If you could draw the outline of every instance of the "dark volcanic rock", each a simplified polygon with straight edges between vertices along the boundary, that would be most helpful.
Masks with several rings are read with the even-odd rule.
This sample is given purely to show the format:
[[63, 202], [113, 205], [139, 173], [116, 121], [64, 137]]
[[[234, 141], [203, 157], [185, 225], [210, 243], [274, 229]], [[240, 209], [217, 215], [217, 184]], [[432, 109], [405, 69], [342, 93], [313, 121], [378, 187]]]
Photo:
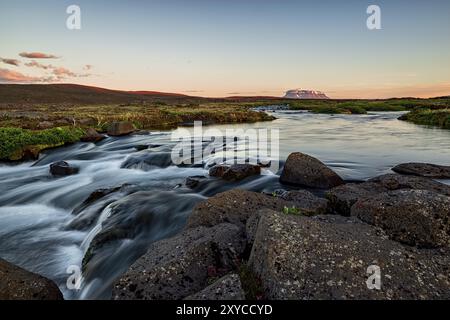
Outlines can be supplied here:
[[379, 195], [365, 199], [359, 200], [352, 208], [351, 213], [363, 221], [381, 228], [385, 230], [392, 239], [409, 245], [428, 248], [432, 248], [450, 245], [450, 197], [430, 191], [424, 190], [398, 190], [379, 194]]
[[79, 139], [83, 142], [94, 142], [92, 143], [98, 142], [106, 138], [104, 135], [98, 133], [95, 129], [91, 128], [88, 128], [84, 136]]
[[380, 193], [388, 191], [388, 189], [379, 184], [371, 182], [357, 184], [355, 183], [350, 183], [336, 187], [328, 191], [326, 195], [330, 202], [330, 205], [335, 212], [342, 215], [346, 216], [350, 216], [351, 212], [351, 208], [359, 199], [367, 197], [374, 196]]
[[256, 165], [246, 164], [238, 164], [230, 166], [230, 168], [223, 173], [222, 179], [230, 181], [237, 181], [242, 180], [248, 177], [256, 175], [260, 175], [261, 171], [261, 167]]
[[0, 300], [62, 300], [63, 296], [57, 286], [51, 281], [43, 277], [25, 270], [16, 266], [15, 266], [4, 260], [0, 259]]
[[208, 277], [226, 274], [237, 267], [236, 262], [245, 248], [245, 235], [239, 227], [229, 224], [221, 224], [211, 228], [201, 227], [187, 230], [173, 238], [159, 241], [151, 245], [147, 253], [135, 262], [131, 267], [114, 285], [112, 295], [113, 299], [143, 299], [148, 300], [165, 299], [176, 300], [186, 298], [208, 287]]
[[114, 122], [109, 125], [107, 132], [108, 135], [113, 136], [122, 136], [130, 134], [134, 132], [135, 130], [134, 125], [130, 122], [123, 121], [119, 122]]
[[233, 189], [219, 194], [200, 203], [195, 207], [189, 218], [187, 228], [202, 226], [213, 226], [225, 222], [232, 223], [237, 225], [244, 226], [248, 218], [257, 211], [264, 208], [268, 208], [280, 211], [286, 206], [293, 206], [292, 203], [279, 198], [245, 190]]
[[305, 190], [298, 190], [294, 191], [287, 191], [281, 193], [277, 196], [285, 200], [293, 203], [296, 208], [300, 210], [302, 215], [309, 216], [324, 214], [326, 214], [328, 210], [328, 200], [316, 196], [310, 192]]
[[326, 195], [330, 202], [331, 208], [337, 213], [346, 216], [350, 216], [351, 208], [358, 200], [365, 198], [372, 197], [384, 192], [390, 191], [407, 189], [422, 190], [429, 190], [446, 195], [450, 195], [450, 186], [441, 183], [433, 180], [421, 177], [400, 175], [398, 174], [387, 174], [372, 179], [364, 183], [350, 183], [336, 187], [327, 192]]
[[[276, 212], [272, 212], [261, 216], [249, 261], [249, 265], [262, 282], [266, 298], [271, 299], [425, 299], [450, 299], [450, 276], [448, 270], [450, 259], [449, 251], [420, 249], [404, 246], [397, 242], [390, 240], [378, 228], [357, 221], [357, 219], [331, 215], [310, 218], [299, 216], [291, 216]], [[366, 284], [369, 276], [368, 267], [374, 265], [379, 266], [381, 273], [381, 290], [370, 290]]]
[[450, 179], [450, 166], [444, 166], [432, 164], [422, 163], [406, 163], [398, 165], [392, 169], [393, 171], [401, 174], [405, 174], [437, 179]]
[[185, 183], [186, 187], [193, 189], [197, 187], [200, 183], [201, 182], [207, 179], [205, 176], [194, 176], [186, 178]]
[[161, 168], [165, 168], [170, 166], [173, 164], [172, 160], [172, 156], [170, 152], [149, 151], [141, 153], [130, 156], [126, 159], [121, 166], [121, 168], [132, 169], [139, 169], [144, 171], [153, 169], [156, 167]]
[[222, 178], [224, 174], [230, 167], [231, 166], [225, 165], [216, 165], [209, 170], [209, 174], [211, 177], [215, 177]]
[[50, 173], [54, 176], [67, 176], [76, 174], [79, 172], [79, 168], [71, 166], [67, 162], [63, 161], [59, 161], [54, 163], [50, 165]]
[[424, 190], [428, 190], [450, 196], [450, 186], [444, 184], [433, 180], [421, 177], [395, 174], [386, 174], [369, 180], [369, 182], [373, 182], [377, 183], [381, 186], [390, 190], [409, 189]]
[[245, 294], [244, 294], [239, 276], [236, 274], [230, 274], [223, 277], [215, 282], [211, 285], [199, 292], [186, 298], [185, 300], [217, 301], [218, 300], [245, 300]]
[[292, 153], [288, 158], [282, 172], [280, 179], [281, 183], [317, 188], [328, 189], [343, 184], [344, 182], [337, 174], [320, 161], [317, 159], [305, 154], [297, 152], [298, 153]]

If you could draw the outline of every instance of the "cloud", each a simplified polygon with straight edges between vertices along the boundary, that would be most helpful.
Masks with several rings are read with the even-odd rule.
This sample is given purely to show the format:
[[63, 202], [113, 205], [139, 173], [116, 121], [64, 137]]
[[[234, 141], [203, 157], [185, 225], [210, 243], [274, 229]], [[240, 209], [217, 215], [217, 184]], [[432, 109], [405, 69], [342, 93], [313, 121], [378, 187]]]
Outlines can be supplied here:
[[54, 68], [52, 65], [45, 65], [37, 62], [37, 61], [34, 60], [30, 62], [25, 64], [25, 66], [29, 67], [33, 67], [40, 68], [46, 70]]
[[15, 59], [12, 59], [0, 58], [0, 61], [6, 64], [12, 65], [14, 66], [18, 66], [20, 65], [20, 61]]
[[94, 67], [92, 65], [88, 64], [86, 64], [83, 69], [84, 70], [90, 70]]
[[57, 59], [60, 57], [55, 56], [55, 55], [38, 52], [33, 52], [29, 53], [27, 52], [23, 52], [19, 54], [21, 57], [33, 59]]
[[52, 73], [58, 77], [64, 78], [67, 77], [77, 77], [77, 74], [76, 74], [68, 69], [63, 67], [53, 67], [52, 70], [53, 70]]
[[0, 69], [0, 82], [38, 82], [42, 80], [44, 80], [43, 79], [35, 77], [31, 77], [18, 72], [6, 69]]
[[88, 73], [79, 74], [72, 71], [64, 67], [52, 66], [54, 65], [48, 64], [42, 64], [34, 60], [30, 62], [25, 64], [26, 65], [24, 66], [37, 68], [50, 71], [51, 75], [49, 79], [53, 82], [55, 81], [59, 81], [72, 77], [72, 78], [79, 77], [79, 78], [92, 76]]

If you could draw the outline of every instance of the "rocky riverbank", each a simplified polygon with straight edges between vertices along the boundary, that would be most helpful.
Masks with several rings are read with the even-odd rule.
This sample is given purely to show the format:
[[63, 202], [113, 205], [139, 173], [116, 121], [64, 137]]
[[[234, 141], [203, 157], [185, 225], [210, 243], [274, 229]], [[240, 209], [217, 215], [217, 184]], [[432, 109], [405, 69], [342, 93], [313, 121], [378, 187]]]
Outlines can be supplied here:
[[[82, 268], [84, 276], [89, 277], [100, 267], [111, 268], [109, 264], [95, 258], [114, 254], [117, 243], [137, 238], [143, 229], [147, 235], [174, 225], [174, 216], [169, 214], [163, 204], [167, 202], [180, 204], [172, 208], [176, 212], [187, 211], [188, 219], [183, 229], [166, 235], [162, 234], [152, 241], [145, 239], [144, 255], [130, 256], [130, 266], [112, 285], [112, 299], [242, 300], [249, 299], [450, 299], [450, 187], [431, 178], [447, 178], [448, 167], [421, 163], [401, 164], [392, 169], [398, 173], [385, 174], [359, 183], [345, 181], [339, 175], [316, 158], [297, 152], [287, 158], [276, 188], [268, 188], [269, 192], [257, 192], [231, 187], [259, 177], [264, 168], [259, 165], [246, 164], [232, 165], [217, 164], [209, 168], [209, 175], [187, 177], [179, 195], [169, 191], [144, 190], [137, 185], [127, 184], [95, 191], [72, 211], [73, 219], [65, 226], [66, 230], [97, 230], [86, 244]], [[61, 293], [51, 281], [1, 261], [0, 266], [2, 299], [61, 299]], [[71, 162], [60, 161], [48, 164], [49, 180], [80, 175], [79, 168]], [[129, 158], [121, 165], [126, 168], [144, 162], [149, 166], [166, 167], [165, 154], [161, 153], [159, 157]], [[216, 185], [227, 185], [224, 192], [210, 194], [206, 200], [199, 201], [200, 190], [214, 189]]]
[[[429, 179], [429, 165], [413, 165], [415, 175], [386, 174], [363, 183], [346, 183], [335, 173], [318, 160], [300, 153], [294, 153], [287, 159], [280, 181], [296, 186], [298, 190], [278, 190], [271, 195], [236, 189], [215, 195], [195, 207], [183, 232], [174, 237], [153, 243], [145, 255], [138, 259], [126, 273], [117, 280], [113, 287], [113, 299], [264, 299], [450, 299], [450, 186]], [[370, 285], [372, 268], [379, 270], [379, 287], [374, 288]], [[231, 169], [214, 168], [210, 173], [222, 176]], [[242, 167], [235, 170], [258, 174], [257, 170]], [[303, 189], [304, 187], [317, 188], [319, 196]], [[446, 172], [443, 166], [440, 171]]]

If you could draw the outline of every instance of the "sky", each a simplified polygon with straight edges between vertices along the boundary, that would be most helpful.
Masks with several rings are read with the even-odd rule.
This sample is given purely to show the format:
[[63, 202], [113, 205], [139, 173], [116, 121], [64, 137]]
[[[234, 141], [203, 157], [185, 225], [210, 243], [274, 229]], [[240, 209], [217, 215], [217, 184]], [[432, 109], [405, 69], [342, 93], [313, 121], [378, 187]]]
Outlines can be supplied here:
[[[450, 95], [450, 0], [419, 1], [415, 0], [343, 0], [305, 1], [273, 0], [185, 0], [137, 1], [68, 0], [14, 1], [0, 0], [0, 83], [74, 83], [123, 90], [148, 90], [180, 93], [197, 96], [218, 97], [240, 95], [259, 95], [282, 96], [286, 90], [299, 88], [323, 91], [331, 98], [382, 98], [408, 96], [425, 97]], [[65, 24], [69, 15], [65, 12], [69, 5], [78, 5], [81, 10], [81, 30], [69, 30]], [[369, 16], [366, 11], [369, 5], [378, 5], [381, 10], [381, 30], [369, 30], [365, 22]]]

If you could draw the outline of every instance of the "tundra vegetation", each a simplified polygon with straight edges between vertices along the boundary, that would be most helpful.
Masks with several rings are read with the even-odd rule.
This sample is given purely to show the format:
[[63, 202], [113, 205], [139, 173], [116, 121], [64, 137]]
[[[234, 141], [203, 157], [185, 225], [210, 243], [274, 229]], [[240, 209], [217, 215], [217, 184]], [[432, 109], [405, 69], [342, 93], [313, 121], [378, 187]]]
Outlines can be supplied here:
[[0, 160], [22, 160], [24, 155], [33, 156], [46, 149], [78, 141], [89, 127], [101, 132], [106, 132], [108, 127], [113, 122], [124, 121], [131, 122], [137, 130], [167, 130], [182, 125], [189, 125], [196, 121], [201, 121], [205, 124], [232, 123], [246, 123], [275, 120], [273, 116], [252, 109], [256, 107], [278, 105], [282, 105], [292, 110], [305, 110], [313, 113], [336, 114], [365, 114], [372, 111], [411, 111], [400, 119], [419, 124], [450, 128], [450, 97], [430, 99], [348, 100], [295, 100], [266, 97], [237, 97], [214, 99], [157, 93], [125, 92], [71, 85], [35, 86], [26, 86], [2, 85], [0, 89], [0, 125], [1, 131]]

